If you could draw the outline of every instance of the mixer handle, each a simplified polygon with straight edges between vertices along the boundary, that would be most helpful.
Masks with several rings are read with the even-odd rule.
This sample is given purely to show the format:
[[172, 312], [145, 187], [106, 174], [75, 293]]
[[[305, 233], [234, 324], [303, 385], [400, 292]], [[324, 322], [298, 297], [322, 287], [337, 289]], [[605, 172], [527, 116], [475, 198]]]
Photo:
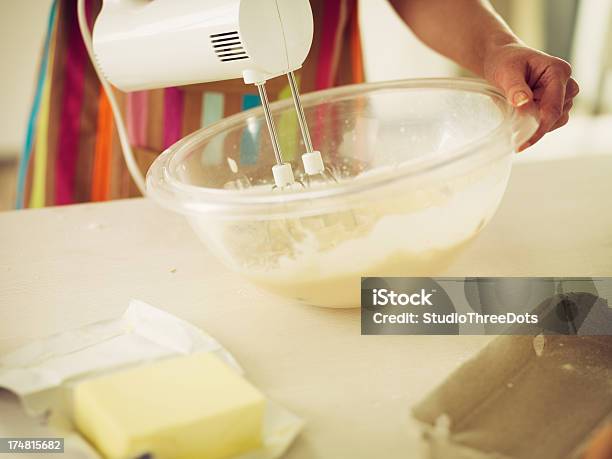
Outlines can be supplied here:
[[539, 126], [539, 118], [533, 104], [529, 104], [533, 106], [529, 108], [514, 109], [512, 129], [513, 130], [512, 141], [515, 151], [518, 151], [519, 147], [531, 138], [538, 128]]

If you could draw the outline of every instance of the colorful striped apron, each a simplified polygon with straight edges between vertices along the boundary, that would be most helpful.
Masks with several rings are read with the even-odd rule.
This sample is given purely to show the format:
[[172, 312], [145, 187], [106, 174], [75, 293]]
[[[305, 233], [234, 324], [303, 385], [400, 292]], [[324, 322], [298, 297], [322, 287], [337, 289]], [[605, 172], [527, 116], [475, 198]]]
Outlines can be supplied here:
[[[109, 103], [90, 63], [80, 35], [76, 13], [76, 0], [55, 0], [52, 5], [35, 94], [19, 171], [16, 207], [20, 208], [50, 206], [137, 196], [138, 192], [130, 177], [123, 160]], [[220, 119], [260, 104], [255, 89], [245, 86], [241, 80], [227, 81], [123, 94], [115, 91], [125, 116], [128, 134], [143, 174], [158, 154], [181, 138]], [[299, 75], [301, 91], [305, 92], [363, 81], [363, 68], [357, 11], [357, 0], [311, 0], [315, 23], [315, 35], [312, 49]], [[257, 149], [258, 133], [252, 132], [240, 141], [241, 160], [249, 161]], [[272, 99], [291, 97], [286, 80], [279, 78], [269, 82], [268, 89]], [[87, 7], [90, 27], [101, 6], [101, 0], [89, 0]], [[281, 119], [279, 129], [295, 129], [295, 119]]]

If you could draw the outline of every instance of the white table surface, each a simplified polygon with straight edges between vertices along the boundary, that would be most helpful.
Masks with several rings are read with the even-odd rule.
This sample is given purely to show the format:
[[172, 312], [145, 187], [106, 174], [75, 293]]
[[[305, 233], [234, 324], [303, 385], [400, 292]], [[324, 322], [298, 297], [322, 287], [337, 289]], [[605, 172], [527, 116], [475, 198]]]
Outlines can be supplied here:
[[[447, 336], [360, 336], [359, 310], [327, 310], [295, 304], [266, 294], [243, 282], [213, 258], [181, 217], [159, 208], [145, 199], [134, 200], [4, 213], [0, 217], [0, 354], [50, 333], [121, 315], [131, 298], [139, 298], [202, 327], [227, 347], [245, 368], [249, 379], [270, 397], [307, 420], [305, 429], [288, 453], [288, 458], [390, 458], [411, 457], [416, 430], [409, 421], [409, 409], [454, 369], [488, 343], [489, 337]], [[612, 276], [612, 155], [539, 162], [517, 162], [505, 197], [495, 218], [475, 241], [443, 275], [568, 276]], [[28, 435], [33, 432], [7, 394], [0, 395], [0, 436]]]

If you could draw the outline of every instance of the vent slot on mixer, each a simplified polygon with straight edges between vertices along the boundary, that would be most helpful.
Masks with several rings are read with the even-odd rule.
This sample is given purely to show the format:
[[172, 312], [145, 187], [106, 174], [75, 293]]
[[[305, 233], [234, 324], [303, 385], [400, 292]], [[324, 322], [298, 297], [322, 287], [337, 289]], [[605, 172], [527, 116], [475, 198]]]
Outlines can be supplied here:
[[222, 62], [226, 62], [246, 59], [250, 58], [243, 46], [237, 31], [232, 31], [230, 32], [219, 33], [210, 35], [211, 41], [216, 54]]

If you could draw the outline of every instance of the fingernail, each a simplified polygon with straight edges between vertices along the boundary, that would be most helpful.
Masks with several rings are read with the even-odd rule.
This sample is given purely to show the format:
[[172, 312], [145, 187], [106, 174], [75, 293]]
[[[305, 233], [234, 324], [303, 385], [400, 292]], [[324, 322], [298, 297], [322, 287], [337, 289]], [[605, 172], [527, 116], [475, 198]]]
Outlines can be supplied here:
[[530, 99], [526, 93], [522, 91], [516, 93], [513, 98], [513, 103], [516, 107], [520, 107], [525, 105], [525, 104], [529, 103]]

